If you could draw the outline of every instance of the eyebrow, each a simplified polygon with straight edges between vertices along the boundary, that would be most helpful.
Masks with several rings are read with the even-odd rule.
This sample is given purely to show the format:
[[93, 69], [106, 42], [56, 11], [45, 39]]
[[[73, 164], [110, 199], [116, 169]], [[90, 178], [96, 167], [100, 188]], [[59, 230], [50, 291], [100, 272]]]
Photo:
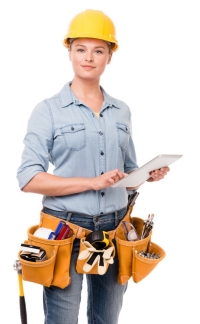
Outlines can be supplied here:
[[[105, 49], [105, 47], [101, 46], [96, 46], [93, 48], [101, 48]], [[79, 44], [75, 45], [75, 47], [79, 46], [86, 47], [85, 45], [84, 45]]]

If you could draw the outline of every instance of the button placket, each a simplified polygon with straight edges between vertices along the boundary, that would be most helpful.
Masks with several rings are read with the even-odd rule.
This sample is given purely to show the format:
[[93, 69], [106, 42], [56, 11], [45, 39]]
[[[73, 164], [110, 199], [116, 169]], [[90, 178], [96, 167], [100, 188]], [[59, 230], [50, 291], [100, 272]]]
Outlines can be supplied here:
[[[92, 112], [92, 120], [96, 128], [98, 133], [99, 149], [99, 174], [103, 175], [105, 172], [106, 159], [105, 140], [105, 122], [104, 113], [105, 113], [103, 110], [103, 113], [101, 112], [100, 111], [99, 118], [100, 119], [94, 118], [95, 116], [94, 112]], [[105, 212], [105, 189], [102, 195], [102, 191], [99, 191], [99, 214], [103, 215]]]
[[[105, 137], [103, 129], [100, 127], [104, 125], [104, 122], [102, 125], [102, 121], [100, 121], [99, 126], [100, 130], [99, 128], [99, 164], [100, 170], [99, 174], [104, 174], [106, 170], [105, 171], [106, 159], [105, 140]], [[104, 214], [105, 212], [105, 191], [99, 191], [100, 211], [100, 215], [101, 213]]]

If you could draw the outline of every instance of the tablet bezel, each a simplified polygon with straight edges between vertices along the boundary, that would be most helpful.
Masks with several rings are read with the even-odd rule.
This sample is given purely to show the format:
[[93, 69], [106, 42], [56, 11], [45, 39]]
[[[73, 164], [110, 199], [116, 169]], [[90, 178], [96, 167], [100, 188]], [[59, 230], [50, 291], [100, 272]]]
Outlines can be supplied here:
[[184, 155], [178, 154], [160, 154], [153, 159], [148, 162], [137, 169], [133, 171], [124, 178], [120, 180], [111, 186], [111, 187], [115, 188], [124, 187], [136, 187], [140, 185], [147, 180], [150, 176], [150, 172], [154, 171], [154, 170], [169, 166], [171, 164], [181, 158]]

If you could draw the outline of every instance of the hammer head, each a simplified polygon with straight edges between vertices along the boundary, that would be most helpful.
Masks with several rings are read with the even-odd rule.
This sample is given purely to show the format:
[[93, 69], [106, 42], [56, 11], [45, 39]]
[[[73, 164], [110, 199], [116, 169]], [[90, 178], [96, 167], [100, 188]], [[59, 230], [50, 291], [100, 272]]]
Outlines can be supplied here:
[[22, 269], [21, 264], [19, 260], [15, 260], [14, 264], [13, 265], [14, 271], [15, 269], [18, 273], [21, 272]]

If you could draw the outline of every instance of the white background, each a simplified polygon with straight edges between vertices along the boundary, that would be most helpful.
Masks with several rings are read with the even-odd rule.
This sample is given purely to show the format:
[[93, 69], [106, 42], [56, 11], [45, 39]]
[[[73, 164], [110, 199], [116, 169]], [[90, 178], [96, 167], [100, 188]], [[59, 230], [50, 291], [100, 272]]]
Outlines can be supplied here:
[[[63, 37], [67, 30], [68, 23], [75, 14], [86, 9], [101, 9], [115, 21], [119, 43], [119, 50], [114, 54], [113, 59], [102, 78], [101, 84], [110, 95], [127, 102], [132, 112], [133, 136], [140, 166], [161, 153], [183, 154], [182, 158], [173, 164], [170, 172], [164, 180], [156, 183], [145, 183], [139, 190], [139, 195], [133, 214], [145, 219], [150, 212], [155, 214], [152, 241], [161, 246], [166, 252], [166, 258], [141, 282], [137, 284], [130, 280], [119, 322], [121, 324], [125, 322], [146, 324], [191, 323], [200, 324], [199, 307], [200, 274], [199, 257], [199, 163], [200, 159], [199, 146], [200, 133], [198, 111], [200, 107], [200, 16], [199, 1], [171, 0], [114, 1], [78, 0], [74, 1], [32, 0], [7, 0], [0, 3], [0, 36], [1, 51], [0, 70], [1, 94], [0, 98], [1, 152], [0, 166], [1, 172], [1, 227], [2, 246], [1, 275], [1, 322], [20, 324], [17, 274], [13, 268], [13, 263], [17, 256], [20, 244], [27, 238], [27, 228], [38, 223], [42, 196], [22, 193], [17, 186], [16, 171], [20, 164], [23, 142], [28, 119], [33, 108], [40, 101], [58, 92], [66, 82], [72, 79], [73, 73], [68, 57], [67, 51], [62, 44]], [[29, 324], [43, 323], [42, 296], [42, 286], [24, 281], [24, 288]], [[79, 319], [79, 324], [86, 324], [86, 289], [84, 287]]]

